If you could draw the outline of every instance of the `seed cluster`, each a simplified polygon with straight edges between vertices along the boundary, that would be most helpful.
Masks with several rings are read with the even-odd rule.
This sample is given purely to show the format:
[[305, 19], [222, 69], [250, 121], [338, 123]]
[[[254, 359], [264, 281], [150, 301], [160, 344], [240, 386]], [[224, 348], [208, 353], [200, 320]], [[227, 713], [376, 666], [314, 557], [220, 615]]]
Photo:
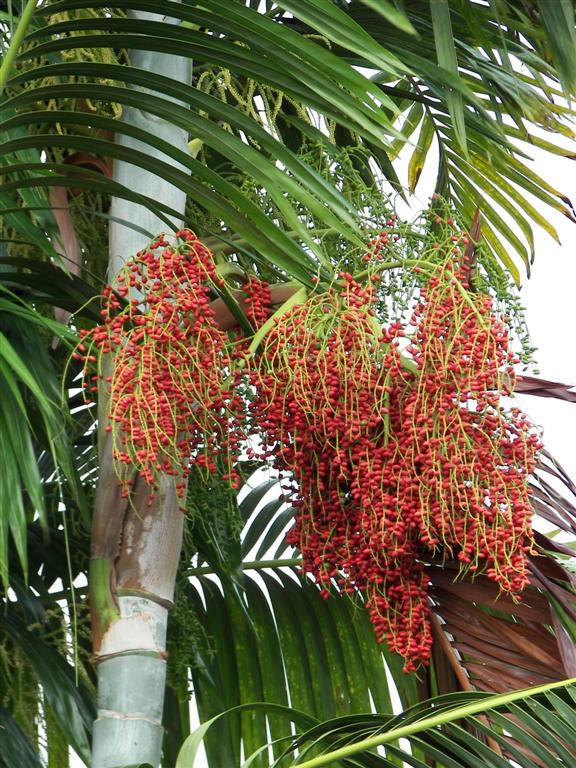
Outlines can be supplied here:
[[534, 470], [536, 452], [541, 447], [539, 436], [523, 413], [516, 408], [507, 413], [501, 405], [501, 397], [511, 394], [517, 357], [510, 351], [508, 327], [492, 311], [490, 297], [462, 292], [463, 270], [449, 261], [429, 280], [411, 321], [416, 333], [408, 349], [419, 369], [418, 383], [410, 394], [404, 409], [404, 458], [418, 478], [419, 522], [423, 542], [434, 549], [440, 543], [445, 556], [458, 558], [465, 572], [481, 568], [507, 592], [517, 596], [527, 583], [525, 550], [531, 535], [531, 509], [527, 496], [528, 475]]
[[216, 272], [212, 254], [190, 231], [180, 231], [174, 248], [162, 236], [128, 262], [113, 284], [104, 289], [103, 324], [86, 333], [78, 354], [87, 362], [93, 361], [92, 347], [96, 347], [100, 358], [112, 354], [113, 366], [111, 375], [103, 376], [109, 393], [109, 424], [105, 429], [113, 434], [113, 453], [124, 495], [128, 498], [133, 470], [155, 487], [160, 472], [174, 476], [177, 494], [183, 500], [186, 476], [194, 464], [215, 472], [215, 456], [225, 457], [230, 481], [234, 487], [240, 483], [235, 464], [243, 435], [244, 400], [235, 389], [233, 360], [236, 353], [225, 332], [219, 329], [210, 301], [210, 287], [222, 283]]
[[304, 569], [313, 574], [326, 590], [335, 581], [343, 591], [363, 590], [379, 640], [386, 639], [391, 647], [408, 659], [426, 658], [431, 643], [426, 596], [426, 581], [417, 532], [403, 522], [404, 507], [397, 495], [402, 489], [398, 482], [402, 464], [394, 436], [399, 426], [400, 406], [415, 375], [404, 369], [398, 346], [399, 325], [382, 332], [370, 311], [372, 291], [362, 287], [348, 275], [345, 288], [316, 295], [283, 317], [267, 338], [258, 366], [251, 375], [256, 395], [251, 405], [253, 418], [263, 434], [264, 453], [286, 477], [284, 488], [298, 512], [288, 541], [301, 549]]
[[[247, 337], [221, 331], [211, 304], [211, 287], [221, 284], [212, 255], [192, 233], [182, 230], [174, 247], [161, 237], [132, 260], [105, 293], [102, 324], [86, 334], [78, 354], [86, 363], [112, 355], [112, 375], [102, 374], [110, 397], [110, 429], [123, 493], [129, 497], [131, 473], [137, 472], [154, 488], [161, 472], [174, 476], [178, 494], [183, 497], [187, 475], [194, 464], [215, 473], [218, 456], [225, 458], [226, 476], [234, 487], [240, 482], [234, 465], [241, 451], [273, 464], [280, 474], [286, 498], [297, 510], [289, 541], [301, 550], [304, 570], [314, 576], [326, 595], [333, 584], [343, 592], [361, 590], [378, 638], [404, 657], [406, 672], [429, 662], [431, 643], [426, 565], [432, 558], [458, 560], [461, 574], [483, 572], [516, 598], [527, 582], [526, 552], [533, 545], [526, 485], [541, 443], [537, 432], [519, 409], [504, 410], [501, 397], [511, 392], [515, 362], [505, 318], [496, 315], [490, 297], [467, 290], [468, 271], [457, 246], [467, 239], [452, 237], [444, 259], [416, 264], [416, 271], [428, 270], [408, 324], [397, 320], [382, 328], [376, 317], [383, 255], [395, 239], [385, 233], [371, 242], [363, 279], [344, 272], [333, 285], [320, 287], [279, 315], [253, 355]], [[271, 315], [269, 286], [249, 275], [243, 284], [245, 313], [256, 331]]]
[[527, 553], [532, 541], [527, 483], [540, 444], [538, 434], [519, 410], [505, 411], [499, 401], [510, 392], [516, 358], [510, 353], [507, 327], [494, 315], [490, 298], [463, 290], [466, 270], [450, 259], [434, 269], [409, 321], [410, 335], [398, 321], [383, 330], [375, 321], [373, 311], [374, 292], [344, 273], [339, 288], [314, 296], [282, 317], [268, 336], [250, 381], [256, 394], [251, 405], [254, 422], [263, 434], [264, 453], [289, 480], [284, 487], [299, 512], [288, 540], [302, 551], [304, 567], [327, 589], [334, 582], [344, 591], [363, 590], [377, 636], [405, 658], [406, 672], [429, 660], [431, 641], [425, 563], [434, 557], [459, 560], [460, 573], [482, 571], [516, 598], [527, 582]]

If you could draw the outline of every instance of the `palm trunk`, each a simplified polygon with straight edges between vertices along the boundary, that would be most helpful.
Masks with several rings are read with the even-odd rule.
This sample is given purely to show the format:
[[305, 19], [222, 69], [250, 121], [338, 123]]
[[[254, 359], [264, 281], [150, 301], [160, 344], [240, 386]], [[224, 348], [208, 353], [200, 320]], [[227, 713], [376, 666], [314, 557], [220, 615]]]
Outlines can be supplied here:
[[182, 536], [182, 518], [173, 491], [172, 483], [168, 481], [152, 506], [147, 506], [149, 488], [137, 479], [131, 506], [120, 500], [108, 446], [104, 458], [94, 521], [91, 572], [91, 590], [95, 652], [98, 664], [98, 717], [95, 723], [93, 739], [93, 768], [117, 768], [142, 764], [159, 765], [163, 731], [161, 723], [166, 672], [165, 644], [168, 610], [171, 604]]
[[[147, 764], [156, 767], [160, 764], [163, 729], [161, 724], [166, 674], [166, 633], [168, 612], [172, 602], [182, 537], [182, 515], [179, 511], [172, 482], [164, 479], [153, 505], [148, 507], [150, 488], [140, 479], [136, 480], [130, 501], [121, 498], [112, 460], [111, 440], [100, 431], [100, 473], [95, 506], [92, 535], [90, 586], [94, 652], [98, 667], [98, 715], [94, 726], [92, 768], [117, 768]], [[133, 166], [116, 161], [113, 178], [130, 189], [137, 190], [184, 213], [185, 194], [157, 177]], [[123, 225], [112, 221], [110, 227], [110, 278], [118, 271], [126, 258], [146, 245], [146, 237]], [[130, 58], [134, 66], [189, 82], [189, 62], [184, 59], [149, 52], [133, 51]], [[125, 109], [123, 120], [146, 127], [173, 145], [185, 149], [187, 140], [185, 132], [157, 118], [133, 109]], [[166, 229], [165, 225], [144, 208], [120, 199], [113, 199], [112, 215], [115, 219], [130, 222], [154, 234]], [[155, 18], [152, 14], [137, 12], [139, 18]], [[123, 144], [136, 145], [133, 140], [121, 137]], [[100, 425], [105, 425], [106, 415], [101, 412]]]

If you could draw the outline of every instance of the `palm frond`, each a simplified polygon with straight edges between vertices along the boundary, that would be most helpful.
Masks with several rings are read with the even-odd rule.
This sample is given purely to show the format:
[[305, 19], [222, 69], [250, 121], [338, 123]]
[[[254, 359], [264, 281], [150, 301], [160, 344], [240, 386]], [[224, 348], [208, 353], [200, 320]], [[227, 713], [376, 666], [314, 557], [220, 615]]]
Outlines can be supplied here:
[[[576, 698], [574, 678], [563, 682], [496, 695], [471, 692], [438, 697], [407, 709], [400, 715], [389, 714], [346, 716], [312, 724], [296, 709], [274, 707], [287, 721], [284, 739], [276, 744], [284, 749], [279, 759], [269, 761], [267, 752], [252, 752], [241, 766], [245, 768], [260, 758], [260, 764], [275, 768], [280, 765], [307, 768], [336, 765], [377, 768], [389, 768], [401, 764], [422, 768], [432, 761], [439, 768], [470, 768], [479, 764], [499, 768], [507, 768], [512, 764], [527, 768], [573, 765], [576, 716], [573, 705]], [[206, 722], [186, 740], [176, 765], [180, 768], [192, 764], [200, 743], [213, 725], [239, 713], [232, 711]], [[246, 708], [254, 714], [267, 709], [265, 704]], [[296, 735], [291, 734], [290, 721], [296, 725]]]
[[[89, 548], [87, 532], [71, 504], [68, 510], [67, 532], [57, 529], [62, 520], [62, 512], [58, 510], [58, 495], [53, 501], [47, 492], [47, 513], [51, 533], [49, 539], [38, 521], [28, 525], [27, 544], [29, 568], [28, 585], [22, 581], [16, 553], [10, 558], [10, 597], [0, 589], [0, 695], [2, 700], [0, 738], [2, 748], [0, 763], [4, 768], [17, 768], [21, 765], [36, 767], [43, 764], [38, 754], [59, 742], [61, 751], [49, 755], [51, 761], [58, 760], [57, 765], [66, 768], [69, 745], [73, 746], [85, 762], [89, 760], [89, 740], [93, 715], [93, 690], [90, 680], [90, 649], [86, 639], [87, 611], [79, 606], [81, 595], [72, 593], [70, 583], [86, 571]], [[68, 575], [64, 574], [62, 565], [68, 560]]]
[[27, 630], [25, 626], [15, 618], [10, 616], [3, 616], [0, 622], [0, 627], [18, 646], [28, 659], [49, 702], [58, 719], [60, 726], [76, 751], [88, 763], [90, 752], [89, 737], [94, 716], [93, 705], [90, 694], [85, 686], [76, 687], [73, 669], [63, 657]]
[[[318, 171], [318, 162], [310, 157], [311, 141], [319, 158], [330, 166], [332, 141], [358, 150], [376, 163], [364, 162], [362, 173], [375, 184], [375, 173], [399, 189], [393, 158], [416, 131], [420, 137], [410, 168], [409, 188], [414, 189], [435, 145], [440, 151], [436, 189], [454, 205], [464, 227], [469, 225], [479, 201], [483, 204], [487, 253], [519, 281], [514, 251], [529, 269], [534, 253], [532, 227], [536, 223], [555, 237], [555, 230], [531, 203], [532, 196], [572, 219], [569, 199], [532, 171], [525, 151], [531, 142], [555, 153], [554, 143], [534, 139], [532, 126], [569, 134], [570, 109], [558, 103], [558, 83], [572, 84], [565, 53], [572, 33], [562, 31], [549, 3], [541, 3], [533, 15], [512, 3], [481, 5], [462, 2], [416, 2], [401, 13], [391, 5], [359, 2], [328, 6], [302, 0], [281, 3], [267, 14], [236, 2], [196, 4], [134, 0], [107, 15], [104, 0], [67, 1], [38, 7], [32, 17], [2, 104], [2, 160], [5, 180], [0, 190], [22, 237], [33, 230], [27, 218], [43, 207], [50, 213], [46, 187], [63, 186], [131, 199], [158, 213], [169, 227], [178, 216], [154, 199], [58, 159], [83, 153], [132, 164], [176, 184], [224, 237], [237, 235], [263, 259], [305, 283], [319, 270], [334, 270], [334, 254], [318, 231], [333, 231], [351, 248], [362, 242], [361, 209], [347, 197], [346, 189]], [[139, 50], [193, 60], [194, 76], [189, 84], [139, 66]], [[160, 119], [179, 126], [202, 150], [167, 146], [153, 126]], [[44, 223], [45, 251], [58, 231], [54, 220]], [[120, 109], [143, 115], [139, 121], [117, 119]], [[275, 213], [265, 209], [257, 191], [264, 189]], [[128, 49], [136, 55], [130, 64], [126, 58]], [[162, 15], [179, 23], [157, 21]]]
[[[526, 588], [521, 603], [517, 604], [498, 594], [498, 588], [482, 576], [473, 581], [455, 581], [450, 569], [430, 568], [431, 592], [435, 613], [442, 621], [434, 624], [437, 653], [446, 654], [451, 668], [455, 671], [459, 688], [503, 692], [563, 679], [575, 672], [574, 667], [563, 663], [560, 640], [553, 632], [553, 613], [549, 601], [543, 593], [533, 586]], [[448, 643], [440, 634], [445, 633]]]
[[[427, 134], [433, 124], [435, 146], [439, 153], [435, 192], [447, 197], [469, 222], [479, 203], [493, 234], [487, 238], [490, 252], [519, 280], [519, 276], [506, 253], [508, 248], [520, 256], [528, 271], [534, 255], [532, 225], [537, 224], [557, 239], [557, 235], [547, 216], [538, 215], [531, 202], [534, 198], [572, 219], [574, 215], [569, 199], [563, 192], [553, 189], [530, 169], [531, 144], [538, 146], [532, 126], [572, 136], [573, 111], [563, 104], [559, 81], [565, 85], [564, 97], [570, 93], [568, 69], [559, 63], [558, 48], [564, 48], [574, 33], [573, 9], [567, 14], [573, 21], [560, 32], [559, 24], [552, 29], [536, 11], [532, 14], [511, 3], [490, 3], [485, 6], [462, 2], [412, 3], [406, 13], [418, 35], [390, 33], [364, 5], [356, 1], [349, 6], [351, 15], [402, 58], [411, 67], [412, 75], [395, 84], [384, 75], [375, 77], [390, 96], [396, 91], [406, 102], [423, 104], [424, 112], [419, 132]], [[450, 57], [434, 65], [438, 49]], [[463, 100], [465, 107], [455, 107], [456, 100]], [[506, 211], [507, 217], [500, 216], [499, 206]]]
[[[226, 709], [256, 701], [264, 701], [284, 705], [290, 702], [298, 710], [320, 719], [371, 710], [371, 699], [380, 711], [390, 711], [392, 694], [386, 671], [386, 661], [399, 675], [401, 664], [376, 643], [367, 613], [359, 603], [347, 597], [325, 601], [315, 586], [306, 580], [299, 580], [292, 569], [265, 569], [258, 579], [246, 575], [244, 588], [250, 623], [233, 599], [211, 581], [202, 578], [196, 586], [188, 586], [188, 595], [208, 639], [192, 666], [193, 683], [201, 721], [206, 721]], [[267, 742], [267, 727], [274, 738], [283, 736], [282, 719], [273, 715], [246, 713], [224, 725], [205, 742], [211, 765], [222, 765], [226, 759], [238, 765], [241, 743], [245, 751], [255, 751]], [[413, 681], [401, 687], [400, 696], [405, 704], [416, 701], [416, 687]]]
[[538, 377], [522, 376], [515, 384], [515, 392], [522, 394], [527, 394], [542, 397], [549, 397], [564, 400], [570, 402], [576, 402], [576, 386], [542, 379]]
[[52, 456], [56, 482], [67, 484], [74, 501], [86, 511], [83, 489], [71, 456], [67, 433], [63, 430], [62, 397], [55, 370], [46, 347], [45, 340], [53, 330], [66, 338], [69, 334], [61, 325], [27, 307], [7, 288], [3, 286], [0, 296], [2, 319], [0, 323], [0, 357], [2, 361], [0, 381], [1, 398], [0, 419], [3, 438], [1, 447], [3, 472], [0, 481], [2, 497], [5, 501], [3, 513], [0, 517], [0, 574], [5, 588], [8, 583], [8, 550], [10, 534], [15, 544], [24, 572], [27, 573], [26, 524], [37, 515], [45, 524], [46, 516], [44, 487], [38, 464], [38, 447]]
[[11, 768], [18, 766], [22, 766], [22, 768], [44, 768], [39, 756], [33, 748], [20, 727], [13, 717], [0, 706], [0, 745], [2, 757], [2, 765]]

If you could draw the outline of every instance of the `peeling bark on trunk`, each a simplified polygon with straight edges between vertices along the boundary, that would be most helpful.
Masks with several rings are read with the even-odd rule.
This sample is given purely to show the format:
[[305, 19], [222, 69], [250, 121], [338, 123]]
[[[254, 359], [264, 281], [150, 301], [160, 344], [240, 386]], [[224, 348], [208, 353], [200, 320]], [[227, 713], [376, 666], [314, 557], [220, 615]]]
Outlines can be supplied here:
[[[137, 480], [133, 499], [109, 506], [117, 482], [111, 462], [107, 462], [108, 475], [101, 483], [95, 509], [91, 583], [95, 649], [98, 666], [98, 718], [94, 727], [93, 750], [93, 768], [115, 768], [143, 763], [159, 765], [163, 731], [161, 724], [166, 674], [166, 636], [168, 612], [171, 605], [182, 535], [182, 519], [169, 478], [151, 506], [147, 506], [149, 490], [142, 481]], [[111, 456], [107, 446], [106, 457]]]
[[[90, 581], [90, 593], [93, 633], [93, 645], [98, 671], [98, 715], [94, 727], [92, 768], [121, 768], [143, 764], [160, 765], [163, 730], [161, 725], [166, 675], [166, 635], [168, 612], [171, 606], [182, 538], [183, 517], [179, 510], [171, 478], [163, 478], [154, 502], [149, 506], [150, 489], [140, 478], [136, 479], [130, 500], [122, 499], [113, 463], [111, 438], [101, 430], [99, 435], [100, 473], [93, 518]], [[166, 225], [144, 208], [117, 198], [113, 200], [110, 232], [109, 277], [113, 277], [128, 257], [147, 244], [147, 238], [119, 221], [129, 222], [155, 235], [166, 230]], [[114, 179], [130, 189], [135, 189], [184, 213], [185, 193], [137, 167], [115, 162]], [[133, 51], [130, 58], [134, 66], [167, 75], [187, 83], [191, 80], [189, 60], [145, 51]], [[185, 151], [188, 137], [185, 132], [160, 119], [130, 108], [124, 111], [123, 120], [148, 127], [153, 123], [153, 133]], [[106, 392], [101, 392], [100, 426], [105, 426]], [[155, 14], [134, 12], [135, 17], [159, 20]], [[117, 136], [123, 144], [134, 145], [134, 140]], [[155, 153], [165, 161], [170, 161], [165, 156]]]

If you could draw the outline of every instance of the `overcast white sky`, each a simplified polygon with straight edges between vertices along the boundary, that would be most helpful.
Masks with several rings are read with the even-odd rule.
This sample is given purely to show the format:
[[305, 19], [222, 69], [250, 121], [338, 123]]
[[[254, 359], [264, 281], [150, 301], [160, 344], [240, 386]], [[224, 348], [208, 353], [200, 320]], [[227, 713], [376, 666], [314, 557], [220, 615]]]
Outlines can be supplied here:
[[[572, 334], [576, 331], [576, 225], [561, 215], [551, 214], [550, 221], [556, 226], [562, 245], [558, 245], [543, 231], [536, 231], [536, 257], [531, 279], [523, 282], [522, 295], [527, 311], [528, 324], [534, 344], [538, 349], [536, 354], [541, 377], [576, 385], [576, 345]], [[545, 398], [524, 396], [520, 398], [522, 408], [543, 427], [546, 446], [566, 468], [572, 477], [576, 479], [576, 404]], [[576, 162], [560, 158], [548, 158], [544, 161], [539, 157], [534, 169], [576, 203]]]

